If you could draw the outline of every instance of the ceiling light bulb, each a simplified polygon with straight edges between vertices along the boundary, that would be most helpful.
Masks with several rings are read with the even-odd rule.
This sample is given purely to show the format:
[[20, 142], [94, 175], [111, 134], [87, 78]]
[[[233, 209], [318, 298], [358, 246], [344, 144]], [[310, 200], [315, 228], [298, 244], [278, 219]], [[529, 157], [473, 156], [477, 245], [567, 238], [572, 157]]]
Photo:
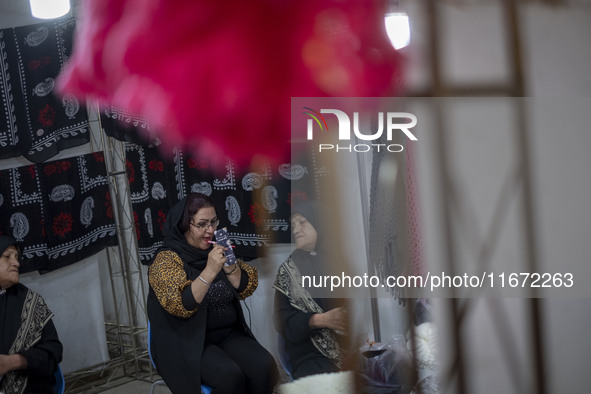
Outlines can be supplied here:
[[385, 16], [385, 21], [386, 31], [389, 39], [394, 48], [398, 50], [405, 47], [409, 45], [410, 41], [410, 33], [409, 18], [406, 13], [390, 13]]
[[31, 9], [32, 16], [36, 18], [43, 19], [51, 19], [58, 18], [67, 14], [70, 10], [70, 0], [29, 0]]

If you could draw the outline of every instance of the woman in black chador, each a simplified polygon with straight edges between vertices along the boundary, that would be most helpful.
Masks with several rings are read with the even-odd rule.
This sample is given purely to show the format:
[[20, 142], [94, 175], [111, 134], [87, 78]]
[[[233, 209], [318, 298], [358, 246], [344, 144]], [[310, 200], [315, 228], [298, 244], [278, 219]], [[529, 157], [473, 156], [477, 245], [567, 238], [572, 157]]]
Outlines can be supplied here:
[[0, 392], [6, 394], [35, 393], [53, 393], [53, 389], [56, 383], [54, 376], [62, 359], [62, 352], [63, 348], [52, 320], [53, 314], [48, 308], [42, 297], [19, 282], [19, 250], [14, 239], [7, 236], [0, 236]]
[[239, 301], [251, 295], [257, 287], [258, 278], [256, 269], [241, 261], [231, 266], [225, 266], [224, 247], [211, 244], [214, 232], [219, 222], [213, 201], [203, 194], [193, 193], [171, 208], [163, 228], [164, 244], [149, 267], [149, 277], [148, 314], [151, 326], [151, 355], [158, 371], [174, 394], [199, 392], [201, 383], [211, 387], [213, 394], [236, 394], [243, 393], [260, 394], [271, 393], [277, 381], [277, 369], [273, 358], [268, 351], [257, 342], [246, 323]]
[[348, 317], [343, 299], [314, 297], [302, 286], [302, 276], [323, 276], [329, 263], [328, 256], [323, 250], [323, 246], [319, 241], [319, 214], [320, 204], [307, 201], [300, 204], [292, 209], [291, 222], [293, 237], [297, 248], [280, 267], [274, 285], [275, 291], [275, 325], [285, 344], [285, 351], [288, 357], [292, 375], [295, 379], [314, 374], [336, 372], [341, 369], [343, 360], [342, 335], [347, 332]]

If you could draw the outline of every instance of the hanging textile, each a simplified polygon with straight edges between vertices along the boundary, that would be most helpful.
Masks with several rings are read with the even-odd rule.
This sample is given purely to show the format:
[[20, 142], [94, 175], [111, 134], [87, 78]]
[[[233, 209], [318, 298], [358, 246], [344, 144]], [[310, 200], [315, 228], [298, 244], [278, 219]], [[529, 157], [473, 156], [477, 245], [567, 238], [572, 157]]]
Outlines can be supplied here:
[[149, 121], [140, 115], [134, 114], [123, 109], [112, 106], [104, 106], [100, 108], [100, 121], [102, 128], [106, 135], [121, 141], [133, 143], [140, 145], [144, 145], [149, 144], [156, 139], [155, 134], [151, 129]]
[[168, 160], [160, 155], [157, 148], [128, 144], [126, 148], [126, 166], [131, 195], [133, 214], [141, 263], [149, 264], [155, 252], [162, 244], [162, 226], [170, 207], [191, 192], [198, 192], [211, 196], [216, 204], [216, 211], [220, 220], [219, 228], [227, 227], [231, 240], [236, 247], [235, 253], [242, 258], [248, 260], [258, 257], [257, 247], [269, 246], [269, 236], [257, 233], [255, 216], [258, 205], [252, 202], [253, 181], [248, 181], [256, 175], [252, 175], [242, 180], [231, 160], [227, 159], [225, 165], [225, 173], [215, 173], [211, 171], [211, 163], [206, 160], [195, 159], [176, 149]]
[[270, 237], [272, 243], [291, 243], [290, 219], [291, 201], [291, 181], [289, 175], [290, 163], [283, 163], [273, 164], [267, 163], [268, 168], [266, 171], [271, 174], [268, 183], [262, 187], [261, 192], [255, 196], [255, 201], [265, 209], [265, 215], [263, 221], [263, 229]]
[[[373, 154], [370, 197], [369, 238], [369, 251], [370, 257], [369, 266], [373, 271], [372, 273], [383, 279], [389, 276], [397, 276], [401, 274], [404, 268], [403, 254], [404, 243], [400, 235], [405, 230], [401, 227], [404, 222], [404, 195], [397, 191], [397, 185], [400, 180], [399, 176], [392, 180], [397, 182], [385, 182], [385, 176], [380, 177], [380, 171], [391, 167], [387, 161], [396, 159], [383, 153]], [[402, 300], [405, 293], [397, 287], [388, 289], [396, 299]]]
[[34, 165], [0, 171], [0, 232], [14, 237], [22, 246], [23, 263], [20, 270], [26, 272], [37, 270], [42, 274], [77, 262], [96, 253], [105, 247], [117, 244], [116, 228], [110, 203], [109, 185], [102, 151], [90, 154]]
[[[373, 155], [371, 179], [369, 227], [370, 226], [369, 242], [370, 259], [369, 266], [373, 273], [383, 279], [389, 276], [412, 275], [423, 275], [421, 239], [419, 223], [418, 197], [414, 172], [414, 159], [411, 153], [413, 148], [406, 143], [405, 153], [396, 156], [386, 151], [381, 152]], [[386, 289], [401, 303], [405, 303], [406, 294], [403, 288], [394, 287]], [[405, 141], [394, 141], [401, 144]]]
[[70, 56], [75, 22], [73, 18], [69, 17], [45, 23], [0, 30], [0, 120], [4, 126], [0, 128], [0, 159], [22, 156], [35, 163], [46, 161], [64, 149], [81, 145], [89, 142], [89, 126], [86, 109], [75, 96], [67, 95], [58, 98], [54, 93], [55, 80]]
[[102, 151], [89, 154], [37, 165], [40, 169], [40, 182], [45, 193], [49, 197], [46, 201], [45, 214], [45, 224], [48, 241], [48, 263], [39, 269], [41, 273], [48, 272], [79, 261], [94, 254], [107, 246], [117, 245], [116, 228], [110, 204], [109, 184]]
[[288, 196], [288, 203], [290, 207], [298, 204], [298, 202], [312, 200], [323, 200], [335, 197], [331, 187], [333, 186], [330, 180], [333, 172], [328, 162], [320, 158], [313, 148], [304, 143], [299, 146], [294, 143], [292, 146], [292, 162], [281, 165], [278, 170], [282, 177], [289, 180], [291, 184], [291, 190]]
[[38, 173], [39, 169], [35, 164], [21, 167], [0, 171], [0, 231], [2, 235], [13, 236], [21, 246], [21, 264], [19, 271], [23, 273], [34, 271], [45, 264], [48, 260], [44, 215], [44, 192], [41, 188]]
[[217, 171], [214, 171], [213, 163], [207, 159], [198, 159], [177, 149], [174, 157], [178, 196], [181, 198], [192, 192], [199, 192], [211, 196], [216, 204], [216, 210], [220, 223], [218, 228], [227, 227], [232, 243], [237, 246], [234, 251], [237, 255], [250, 260], [257, 257], [257, 247], [268, 246], [270, 241], [269, 236], [259, 231], [263, 218], [262, 205], [253, 200], [254, 191], [260, 189], [265, 181], [270, 180], [270, 174], [265, 167], [256, 172], [243, 173], [237, 169], [236, 164], [226, 157], [222, 171], [216, 166]]
[[157, 148], [131, 144], [125, 146], [126, 158], [126, 169], [130, 190], [133, 220], [137, 241], [140, 260], [143, 264], [149, 264], [154, 256], [156, 251], [162, 244], [162, 228], [169, 209], [178, 201], [174, 171], [172, 161], [163, 159], [158, 153]]
[[222, 172], [212, 170], [212, 163], [208, 160], [195, 158], [177, 148], [170, 156], [160, 154], [159, 148], [128, 144], [125, 148], [126, 152], [126, 167], [132, 202], [133, 217], [141, 262], [148, 265], [156, 251], [162, 244], [162, 226], [170, 207], [191, 192], [199, 192], [212, 197], [216, 204], [216, 211], [220, 220], [220, 227], [227, 227], [231, 240], [236, 247], [235, 253], [244, 259], [252, 259], [258, 256], [257, 248], [266, 247], [275, 242], [286, 243], [290, 242], [289, 216], [290, 181], [287, 172], [288, 163], [273, 167], [268, 163], [261, 164], [259, 168], [253, 168], [248, 172], [241, 172], [237, 170], [234, 163], [227, 157]]
[[171, 206], [191, 192], [201, 192], [214, 198], [221, 227], [227, 227], [231, 240], [236, 246], [235, 253], [246, 260], [258, 257], [257, 248], [269, 246], [273, 242], [290, 242], [288, 197], [290, 188], [289, 177], [281, 177], [282, 167], [264, 163], [247, 171], [238, 170], [234, 162], [227, 158], [213, 162], [208, 159], [196, 158], [178, 147], [166, 152], [146, 120], [125, 110], [111, 106], [102, 108], [100, 116], [102, 128], [107, 135], [129, 143], [125, 146], [126, 156], [126, 168], [131, 196], [132, 212], [141, 263], [149, 264], [162, 243], [162, 225]]
[[422, 233], [420, 224], [421, 220], [419, 197], [416, 176], [416, 166], [415, 162], [416, 158], [412, 144], [407, 144], [406, 167], [406, 190], [407, 212], [408, 233], [409, 255], [409, 261], [412, 275], [425, 275], [425, 270], [423, 258]]
[[[247, 170], [239, 170], [229, 157], [214, 163], [208, 158], [196, 157], [179, 148], [168, 151], [157, 145], [159, 141], [152, 132], [149, 121], [117, 107], [104, 107], [101, 111], [101, 125], [106, 135], [126, 142], [126, 168], [131, 196], [133, 221], [139, 249], [140, 261], [145, 264], [149, 264], [156, 251], [162, 244], [162, 225], [171, 206], [191, 192], [198, 192], [211, 196], [217, 204], [216, 209], [220, 222], [219, 227], [227, 227], [232, 241], [236, 246], [235, 253], [246, 260], [258, 257], [258, 248], [265, 248], [274, 243], [291, 243], [290, 218], [291, 206], [301, 201], [318, 199], [322, 195], [330, 196], [330, 177], [332, 173], [327, 164], [318, 159], [314, 153], [297, 155], [293, 162], [275, 163], [263, 160]], [[147, 142], [145, 136], [152, 136]]]

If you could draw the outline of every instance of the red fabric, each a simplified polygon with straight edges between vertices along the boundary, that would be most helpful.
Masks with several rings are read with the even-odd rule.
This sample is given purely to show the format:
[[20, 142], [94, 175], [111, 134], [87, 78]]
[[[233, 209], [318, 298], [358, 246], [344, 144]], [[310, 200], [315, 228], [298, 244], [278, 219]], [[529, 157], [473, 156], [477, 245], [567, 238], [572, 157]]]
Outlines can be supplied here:
[[83, 6], [71, 61], [59, 80], [60, 92], [97, 99], [100, 103], [119, 106], [148, 117], [161, 132], [166, 132], [163, 142], [168, 146], [174, 144], [190, 145], [208, 157], [225, 154], [246, 165], [256, 153], [281, 161], [289, 155], [290, 97], [316, 97], [321, 96], [350, 97], [391, 96], [399, 79], [400, 59], [388, 41], [384, 26], [384, 8], [381, 2], [373, 0], [344, 1], [334, 0], [228, 0], [223, 2], [195, 0], [85, 0]]

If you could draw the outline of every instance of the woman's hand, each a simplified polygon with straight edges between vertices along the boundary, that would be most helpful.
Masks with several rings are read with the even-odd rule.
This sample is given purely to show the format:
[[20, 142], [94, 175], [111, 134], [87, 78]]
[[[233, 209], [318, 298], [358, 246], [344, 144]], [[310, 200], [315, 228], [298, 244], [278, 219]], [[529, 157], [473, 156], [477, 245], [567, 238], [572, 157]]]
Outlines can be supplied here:
[[226, 248], [216, 244], [209, 253], [206, 266], [196, 279], [192, 281], [191, 287], [194, 299], [199, 303], [202, 301], [210, 286], [224, 266], [226, 259], [224, 251]]
[[225, 252], [226, 248], [222, 246], [216, 244], [209, 253], [206, 266], [201, 275], [204, 279], [211, 283], [222, 269], [226, 261]]
[[0, 376], [12, 371], [17, 370], [25, 369], [27, 366], [27, 362], [23, 355], [18, 354], [10, 355], [0, 354]]
[[347, 332], [348, 318], [346, 310], [340, 307], [339, 307], [320, 314], [314, 314], [310, 319], [309, 324], [312, 329], [324, 328], [328, 328], [343, 333]]

